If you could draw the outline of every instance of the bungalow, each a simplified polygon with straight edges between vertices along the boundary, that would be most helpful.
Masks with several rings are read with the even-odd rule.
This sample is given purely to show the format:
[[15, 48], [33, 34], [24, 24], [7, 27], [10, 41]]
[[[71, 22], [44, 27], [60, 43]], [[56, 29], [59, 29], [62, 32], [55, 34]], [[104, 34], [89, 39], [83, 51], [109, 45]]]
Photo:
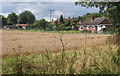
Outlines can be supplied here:
[[103, 32], [107, 29], [106, 28], [111, 26], [112, 24], [111, 25], [107, 19], [103, 17], [98, 17], [100, 18], [88, 18], [83, 21], [79, 21], [78, 24], [79, 28], [77, 29], [80, 31], [84, 30], [88, 30], [92, 32]]
[[28, 24], [16, 24], [16, 27], [19, 27], [25, 29], [27, 28]]

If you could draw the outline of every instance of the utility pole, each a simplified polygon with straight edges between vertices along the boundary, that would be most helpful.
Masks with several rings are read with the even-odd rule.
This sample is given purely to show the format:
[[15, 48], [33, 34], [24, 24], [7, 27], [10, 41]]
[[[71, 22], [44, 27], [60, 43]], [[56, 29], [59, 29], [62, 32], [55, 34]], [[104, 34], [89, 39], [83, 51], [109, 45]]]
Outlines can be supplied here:
[[50, 14], [50, 24], [51, 22], [51, 15], [52, 11], [55, 11], [50, 9], [49, 8]]

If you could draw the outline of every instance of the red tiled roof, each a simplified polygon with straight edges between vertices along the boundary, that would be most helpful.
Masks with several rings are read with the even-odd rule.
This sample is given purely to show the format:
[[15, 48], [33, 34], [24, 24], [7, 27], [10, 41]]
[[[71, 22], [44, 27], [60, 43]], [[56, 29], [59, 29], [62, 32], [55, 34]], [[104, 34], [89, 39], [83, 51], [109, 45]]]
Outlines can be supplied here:
[[53, 23], [54, 25], [55, 21], [59, 22], [57, 23], [60, 24], [60, 21], [58, 19], [54, 21], [51, 22], [52, 25]]
[[16, 24], [16, 26], [28, 26], [28, 24]]
[[[71, 20], [75, 19], [73, 18], [64, 18], [64, 20], [65, 22]], [[52, 21], [52, 23], [53, 25], [55, 21], [59, 22], [57, 23], [60, 24], [60, 23], [59, 19], [56, 19], [58, 20]]]
[[87, 18], [86, 20], [82, 21], [80, 25], [96, 25], [100, 23], [107, 18], [101, 17], [98, 18], [93, 19], [95, 20], [91, 20], [91, 18]]

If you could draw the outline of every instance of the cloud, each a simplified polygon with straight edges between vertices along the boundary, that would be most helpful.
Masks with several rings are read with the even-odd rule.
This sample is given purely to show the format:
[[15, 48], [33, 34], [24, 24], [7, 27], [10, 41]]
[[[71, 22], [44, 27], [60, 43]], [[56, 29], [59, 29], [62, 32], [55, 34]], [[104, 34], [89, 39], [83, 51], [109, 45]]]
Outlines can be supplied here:
[[48, 6], [44, 3], [39, 3], [41, 2], [35, 4], [39, 5], [37, 6]]
[[[43, 19], [47, 19], [45, 20], [50, 21], [50, 17], [43, 17]], [[53, 20], [56, 20], [58, 18], [52, 17]]]
[[[77, 1], [82, 2], [89, 1], [87, 0], [2, 0], [2, 2], [76, 2]], [[96, 2], [119, 2], [120, 0], [93, 0]]]
[[35, 13], [37, 12], [33, 9], [29, 8], [26, 8], [22, 9], [18, 9], [17, 12], [18, 14], [26, 10], [29, 11], [33, 12], [31, 13]]
[[6, 4], [5, 2], [3, 6], [2, 4], [2, 12], [4, 16], [5, 14], [5, 17], [8, 13], [15, 12], [18, 16], [22, 11], [27, 10], [31, 11], [34, 15], [35, 15], [36, 19], [40, 19], [45, 18], [46, 20], [50, 20], [49, 18], [50, 16], [49, 9], [55, 10], [52, 12], [52, 19], [54, 19], [59, 18], [62, 13], [64, 17], [70, 17], [68, 16], [72, 17], [76, 17], [90, 12], [93, 13], [91, 12], [96, 12], [100, 11], [96, 8], [87, 8], [79, 6], [80, 5], [76, 6], [73, 2], [7, 2]]
[[64, 15], [63, 12], [62, 12], [58, 10], [57, 9], [54, 13], [55, 16], [60, 17], [61, 14]]
[[1, 0], [4, 2], [74, 2], [79, 0]]
[[9, 13], [0, 13], [2, 15], [6, 17], [7, 17]]

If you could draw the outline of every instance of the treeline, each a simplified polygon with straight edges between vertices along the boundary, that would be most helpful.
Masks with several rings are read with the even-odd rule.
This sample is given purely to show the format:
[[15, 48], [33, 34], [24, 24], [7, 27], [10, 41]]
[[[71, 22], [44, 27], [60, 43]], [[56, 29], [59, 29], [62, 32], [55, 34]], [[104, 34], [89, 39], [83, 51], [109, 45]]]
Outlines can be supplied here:
[[10, 25], [23, 24], [33, 24], [33, 23], [35, 20], [35, 16], [32, 12], [28, 11], [24, 11], [22, 12], [18, 15], [15, 14], [17, 13], [13, 13], [13, 12], [9, 14], [8, 14], [7, 18], [2, 15], [0, 15], [0, 19], [3, 19], [1, 20], [2, 22], [2, 27], [4, 27], [6, 25]]
[[96, 17], [100, 17], [102, 16], [98, 13], [88, 13], [82, 16], [75, 17], [69, 18], [71, 17], [65, 18], [64, 19], [63, 15], [59, 16], [61, 17], [57, 19], [57, 20], [49, 22], [47, 20], [43, 19], [37, 20], [35, 19], [35, 15], [30, 11], [25, 10], [25, 11], [22, 12], [18, 15], [15, 14], [17, 13], [13, 13], [13, 12], [7, 15], [9, 16], [5, 17], [2, 15], [0, 15], [0, 19], [2, 19], [2, 27], [6, 26], [4, 25], [9, 25], [16, 26], [16, 24], [29, 24], [29, 29], [33, 29], [48, 30], [73, 30], [71, 29], [76, 30], [78, 30], [78, 26], [77, 26], [79, 21], [82, 20], [87, 19], [85, 18]]

